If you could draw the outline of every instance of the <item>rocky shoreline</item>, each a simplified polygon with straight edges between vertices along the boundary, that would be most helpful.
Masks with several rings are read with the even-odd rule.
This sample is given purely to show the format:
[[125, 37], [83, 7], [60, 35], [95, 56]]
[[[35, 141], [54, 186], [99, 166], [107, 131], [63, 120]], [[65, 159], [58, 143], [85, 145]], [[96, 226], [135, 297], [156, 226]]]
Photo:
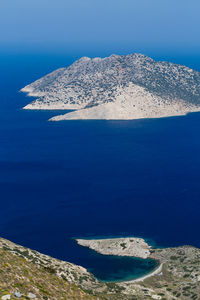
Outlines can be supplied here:
[[[200, 249], [190, 246], [185, 246], [172, 248], [156, 249], [151, 248], [142, 238], [132, 238], [110, 239], [106, 239], [98, 243], [93, 240], [88, 240], [78, 239], [79, 243], [85, 246], [92, 246], [108, 255], [115, 253], [131, 256], [131, 250], [134, 255], [144, 255], [160, 262], [160, 266], [150, 274], [137, 279], [123, 282], [116, 282], [108, 283], [99, 281], [83, 267], [74, 265], [74, 264], [56, 259], [16, 244], [2, 238], [0, 238], [0, 299], [18, 299], [19, 294], [21, 299], [27, 299], [31, 295], [36, 299], [43, 299], [47, 300], [56, 299], [85, 299], [124, 300], [173, 299], [199, 299], [200, 291]], [[109, 250], [109, 254], [106, 250]]]
[[89, 247], [89, 248], [94, 250], [101, 254], [107, 255], [128, 256], [135, 257], [139, 257], [144, 259], [149, 257], [151, 253], [151, 246], [146, 243], [144, 239], [140, 238], [131, 237], [129, 238], [123, 238], [101, 239], [95, 239], [91, 240], [85, 239], [76, 239], [77, 243], [82, 246]]

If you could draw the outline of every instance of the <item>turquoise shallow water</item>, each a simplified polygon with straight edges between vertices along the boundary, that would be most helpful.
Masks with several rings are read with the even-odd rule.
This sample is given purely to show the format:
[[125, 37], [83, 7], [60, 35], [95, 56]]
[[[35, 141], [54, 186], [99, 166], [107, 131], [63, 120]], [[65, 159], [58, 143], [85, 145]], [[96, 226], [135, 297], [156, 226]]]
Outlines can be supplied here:
[[46, 122], [49, 117], [56, 115], [54, 111], [27, 111], [20, 109], [31, 100], [18, 91], [22, 87], [57, 67], [63, 66], [65, 62], [53, 57], [48, 60], [28, 56], [0, 57], [0, 201], [1, 207], [0, 230], [2, 236], [20, 244], [61, 259], [69, 261], [86, 267], [103, 280], [120, 280], [140, 276], [155, 267], [149, 262], [136, 259], [102, 256], [76, 244], [71, 237], [93, 238], [99, 236], [138, 236], [153, 240], [157, 245], [170, 246], [189, 244], [200, 247], [199, 233], [200, 223], [199, 213], [200, 209], [200, 187], [199, 183], [200, 157], [200, 140], [199, 136], [200, 122], [200, 114], [196, 113], [182, 117], [148, 120], [118, 121], [92, 121]]
[[158, 267], [159, 263], [156, 261], [149, 259], [145, 259], [125, 257], [111, 256], [104, 257], [97, 255], [96, 260], [95, 267], [88, 269], [93, 275], [101, 281], [112, 282], [117, 282], [133, 280], [148, 274]]
[[[130, 257], [117, 256], [111, 255], [103, 255], [89, 248], [80, 246], [77, 243], [77, 247], [79, 247], [83, 250], [87, 252], [88, 257], [90, 257], [90, 266], [88, 269], [93, 275], [101, 281], [112, 282], [129, 281], [141, 277], [150, 273], [156, 269], [159, 265], [159, 262], [155, 260]], [[92, 238], [88, 238], [86, 239], [93, 239], [119, 238], [120, 236], [96, 236]], [[152, 245], [149, 239], [149, 245]], [[75, 244], [77, 242], [74, 240]]]

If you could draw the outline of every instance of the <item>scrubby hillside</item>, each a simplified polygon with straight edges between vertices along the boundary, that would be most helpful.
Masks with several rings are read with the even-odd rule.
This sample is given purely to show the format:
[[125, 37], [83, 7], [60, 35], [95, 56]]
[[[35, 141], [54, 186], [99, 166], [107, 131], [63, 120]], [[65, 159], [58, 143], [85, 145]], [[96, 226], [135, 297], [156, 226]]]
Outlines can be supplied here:
[[[27, 248], [15, 244], [0, 238], [0, 299], [4, 300], [13, 299], [57, 299], [55, 300], [75, 299], [79, 300], [84, 299], [115, 300], [146, 300], [151, 299], [170, 300], [174, 299], [187, 300], [200, 300], [200, 250], [190, 246], [186, 246], [174, 248], [156, 249], [150, 249], [149, 257], [158, 260], [160, 265], [157, 271], [137, 280], [133, 280], [125, 282], [111, 283], [103, 283], [94, 278], [92, 274], [88, 273], [85, 269], [67, 262], [61, 261]], [[110, 239], [99, 245], [105, 250], [113, 245], [113, 241]], [[121, 247], [120, 255], [126, 255], [127, 238]], [[118, 243], [122, 245], [120, 238], [118, 242], [115, 238], [114, 244]]]

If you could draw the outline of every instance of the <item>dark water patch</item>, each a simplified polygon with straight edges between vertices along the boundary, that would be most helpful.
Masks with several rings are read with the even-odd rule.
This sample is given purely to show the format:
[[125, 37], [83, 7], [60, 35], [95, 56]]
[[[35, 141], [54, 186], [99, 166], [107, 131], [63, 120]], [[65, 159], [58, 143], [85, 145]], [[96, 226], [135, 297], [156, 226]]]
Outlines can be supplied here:
[[[44, 65], [33, 66], [30, 71], [21, 59], [19, 63], [2, 65], [0, 76], [0, 199], [1, 208], [0, 229], [1, 235], [15, 242], [61, 259], [75, 263], [97, 271], [98, 258], [91, 260], [88, 250], [74, 244], [70, 237], [77, 236], [87, 237], [100, 236], [139, 236], [153, 239], [158, 245], [173, 246], [188, 244], [200, 247], [199, 235], [200, 221], [199, 215], [200, 205], [200, 188], [199, 181], [200, 159], [200, 141], [199, 137], [200, 121], [200, 113], [190, 114], [186, 116], [151, 120], [115, 121], [84, 121], [50, 122], [46, 121], [59, 111], [30, 111], [20, 109], [31, 100], [17, 90], [45, 73]], [[114, 271], [111, 266], [106, 271], [112, 279]], [[131, 273], [135, 272], [131, 266]]]
[[101, 281], [110, 282], [115, 282], [133, 280], [148, 274], [152, 272], [158, 266], [158, 262], [154, 260], [148, 259], [133, 258], [129, 257], [108, 256], [97, 254], [91, 259], [91, 268], [89, 265], [88, 269], [95, 277]]

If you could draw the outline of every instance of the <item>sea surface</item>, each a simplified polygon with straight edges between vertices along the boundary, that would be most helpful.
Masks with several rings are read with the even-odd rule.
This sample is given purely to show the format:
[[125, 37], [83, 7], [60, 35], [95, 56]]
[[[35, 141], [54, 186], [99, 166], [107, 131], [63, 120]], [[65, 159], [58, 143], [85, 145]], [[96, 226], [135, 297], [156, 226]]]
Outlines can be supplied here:
[[[12, 241], [58, 258], [82, 265], [90, 270], [101, 280], [120, 280], [134, 278], [144, 275], [155, 267], [155, 261], [99, 255], [91, 250], [77, 245], [73, 238], [121, 237], [126, 236], [137, 236], [152, 240], [154, 244], [164, 247], [190, 244], [200, 248], [200, 112], [179, 117], [126, 121], [77, 121], [47, 122], [49, 118], [62, 112], [58, 111], [36, 111], [22, 110], [22, 107], [32, 100], [19, 92], [20, 88], [57, 68], [69, 65], [75, 58], [48, 57], [29, 55], [2, 55], [0, 57], [0, 236]], [[200, 61], [188, 58], [180, 62], [200, 70]]]

